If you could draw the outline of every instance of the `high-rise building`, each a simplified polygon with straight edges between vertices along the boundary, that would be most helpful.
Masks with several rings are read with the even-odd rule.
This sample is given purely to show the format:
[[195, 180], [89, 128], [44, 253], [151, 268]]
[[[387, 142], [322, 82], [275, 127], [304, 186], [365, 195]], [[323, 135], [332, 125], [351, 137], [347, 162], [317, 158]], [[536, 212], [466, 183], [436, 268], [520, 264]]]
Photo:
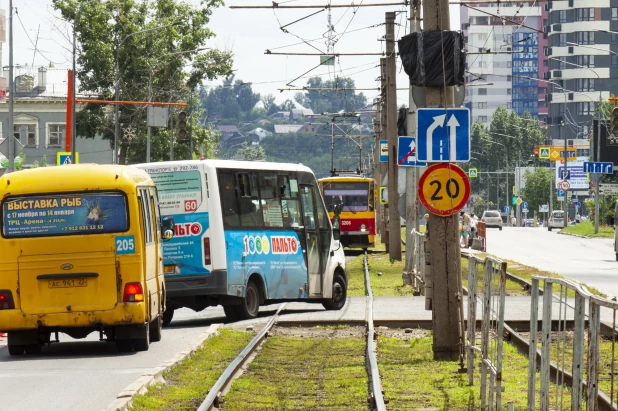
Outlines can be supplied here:
[[550, 70], [545, 76], [549, 91], [547, 98], [549, 105], [548, 127], [550, 139], [567, 139], [588, 138], [592, 125], [592, 119], [599, 101], [604, 101], [618, 90], [618, 0], [566, 0], [548, 2], [544, 7], [549, 15], [545, 29], [549, 39], [549, 43], [545, 50], [549, 63]]
[[514, 111], [521, 115], [527, 110], [532, 116], [543, 118], [547, 112], [545, 102], [545, 88], [538, 85], [539, 73], [543, 71], [545, 58], [539, 47], [545, 40], [537, 32], [542, 30], [543, 8], [536, 2], [511, 2], [489, 3], [476, 5], [472, 8], [461, 7], [461, 21], [468, 53], [490, 52], [486, 54], [469, 54], [467, 58], [467, 71], [466, 104], [471, 110], [472, 120], [481, 122], [487, 125], [491, 122], [492, 115], [499, 106]]

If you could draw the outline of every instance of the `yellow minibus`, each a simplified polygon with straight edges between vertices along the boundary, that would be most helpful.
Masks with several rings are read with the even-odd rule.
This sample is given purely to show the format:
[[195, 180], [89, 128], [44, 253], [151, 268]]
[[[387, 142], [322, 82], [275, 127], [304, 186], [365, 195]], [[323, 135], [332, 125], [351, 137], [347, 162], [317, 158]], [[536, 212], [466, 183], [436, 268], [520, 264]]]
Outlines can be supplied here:
[[67, 165], [26, 170], [3, 175], [0, 180], [0, 330], [8, 332], [8, 347], [10, 355], [38, 354], [45, 343], [58, 342], [58, 333], [64, 333], [74, 338], [84, 338], [96, 330], [109, 341], [115, 341], [119, 352], [148, 350], [150, 342], [160, 340], [163, 313], [165, 309], [165, 286], [163, 272], [161, 242], [173, 236], [174, 218], [160, 219], [157, 190], [148, 173], [132, 167], [103, 165]]

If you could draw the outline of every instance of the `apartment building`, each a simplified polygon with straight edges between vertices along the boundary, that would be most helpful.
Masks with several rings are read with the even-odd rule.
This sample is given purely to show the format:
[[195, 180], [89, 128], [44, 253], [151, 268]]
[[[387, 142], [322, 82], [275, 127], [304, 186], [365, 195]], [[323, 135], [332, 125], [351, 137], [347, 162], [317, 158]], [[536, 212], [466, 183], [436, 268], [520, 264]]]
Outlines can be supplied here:
[[549, 61], [549, 70], [545, 77], [549, 90], [547, 100], [549, 107], [548, 125], [550, 139], [587, 139], [591, 132], [593, 115], [599, 102], [607, 100], [611, 93], [618, 94], [618, 0], [563, 0], [547, 3], [544, 7], [549, 15], [545, 28], [549, 41], [544, 51]]

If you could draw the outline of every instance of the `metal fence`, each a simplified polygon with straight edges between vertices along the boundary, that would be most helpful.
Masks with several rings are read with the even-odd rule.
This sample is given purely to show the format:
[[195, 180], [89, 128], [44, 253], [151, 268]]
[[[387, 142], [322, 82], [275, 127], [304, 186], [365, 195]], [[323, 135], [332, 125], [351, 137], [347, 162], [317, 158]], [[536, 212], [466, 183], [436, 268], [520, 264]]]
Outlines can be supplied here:
[[[488, 256], [484, 260], [472, 255], [468, 255], [468, 302], [467, 343], [465, 347], [468, 355], [467, 360], [467, 369], [469, 385], [473, 385], [474, 379], [474, 366], [476, 354], [480, 354], [481, 364], [480, 382], [481, 388], [480, 403], [480, 409], [489, 411], [500, 410], [502, 406], [502, 362], [506, 285], [506, 262]], [[477, 344], [476, 328], [477, 306], [480, 301], [482, 305], [480, 348]], [[479, 266], [483, 267], [482, 274], [479, 273]]]
[[[530, 319], [528, 410], [586, 410], [590, 411], [618, 409], [618, 378], [616, 374], [616, 313], [618, 309], [618, 302], [593, 295], [580, 285], [568, 280], [534, 276], [532, 282], [532, 303]], [[543, 282], [541, 349], [538, 348], [539, 292], [541, 282]], [[539, 373], [540, 385], [537, 404], [536, 388], [537, 370], [540, 361]]]

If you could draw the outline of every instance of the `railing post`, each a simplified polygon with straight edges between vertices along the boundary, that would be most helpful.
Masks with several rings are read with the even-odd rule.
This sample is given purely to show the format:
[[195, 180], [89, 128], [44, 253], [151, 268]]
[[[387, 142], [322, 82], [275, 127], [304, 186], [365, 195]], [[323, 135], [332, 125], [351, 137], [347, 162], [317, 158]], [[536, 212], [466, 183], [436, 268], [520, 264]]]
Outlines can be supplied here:
[[573, 350], [573, 364], [572, 373], [573, 377], [572, 390], [572, 402], [571, 411], [582, 411], [582, 401], [584, 356], [584, 342], [585, 320], [585, 304], [586, 298], [578, 292], [576, 290], [575, 303], [575, 316]]
[[599, 333], [600, 327], [600, 312], [601, 306], [594, 302], [594, 298], [590, 298], [589, 309], [589, 333], [587, 385], [587, 411], [598, 411], [598, 371], [600, 335]]
[[529, 358], [528, 394], [528, 411], [535, 411], [536, 376], [537, 361], [537, 348], [538, 326], [538, 309], [539, 287], [539, 280], [535, 278], [532, 279], [531, 300], [530, 327]]
[[468, 347], [467, 370], [469, 385], [473, 386], [474, 370], [475, 351], [472, 347], [476, 347], [476, 322], [477, 276], [477, 260], [473, 257], [468, 257], [468, 302], [467, 333]]
[[539, 409], [542, 411], [549, 411], [550, 376], [550, 358], [551, 344], [552, 322], [552, 283], [547, 281], [547, 278], [544, 283], [543, 308], [542, 341], [542, 352], [540, 378], [541, 378], [540, 391], [540, 405]]
[[496, 369], [496, 410], [501, 411], [502, 375], [503, 338], [504, 330], [505, 302], [506, 276], [506, 271], [507, 263], [503, 261], [500, 267], [500, 285], [499, 300], [498, 326], [497, 337], [498, 339]]
[[[487, 257], [484, 264], [483, 312], [482, 323], [481, 348], [481, 401], [481, 409], [485, 410], [487, 406], [487, 375], [488, 367], [486, 360], [489, 350], [490, 312], [491, 308], [490, 304], [491, 300], [491, 275], [492, 265], [490, 260]], [[490, 393], [489, 403], [491, 407], [492, 393], [491, 381], [489, 389]]]

